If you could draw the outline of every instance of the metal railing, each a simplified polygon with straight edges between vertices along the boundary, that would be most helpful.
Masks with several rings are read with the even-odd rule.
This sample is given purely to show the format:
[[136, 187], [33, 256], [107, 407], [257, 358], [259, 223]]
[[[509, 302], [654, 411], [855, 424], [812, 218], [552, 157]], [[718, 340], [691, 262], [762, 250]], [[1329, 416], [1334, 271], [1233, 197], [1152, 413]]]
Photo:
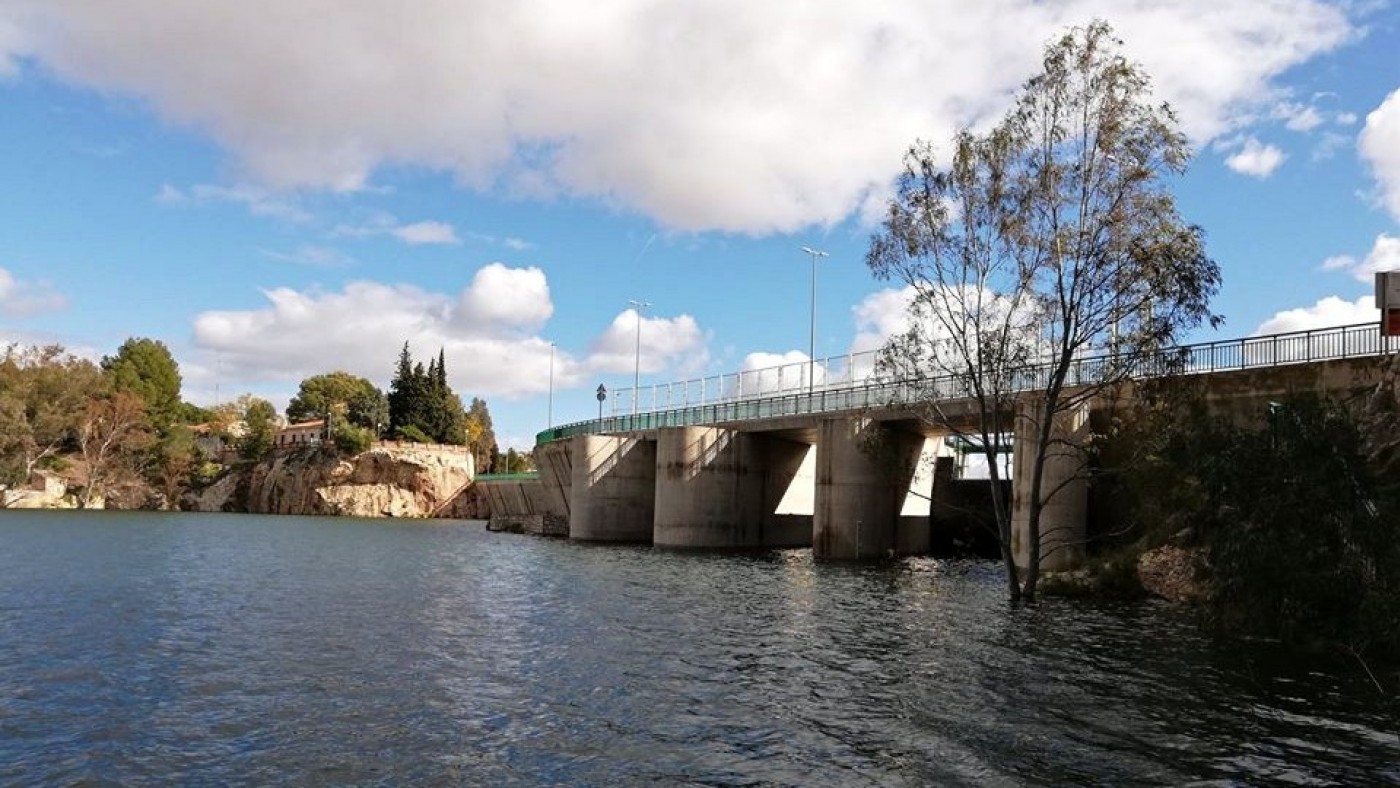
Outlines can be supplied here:
[[[690, 426], [902, 405], [914, 402], [965, 397], [969, 394], [964, 375], [948, 374], [885, 380], [878, 375], [877, 351], [838, 357], [843, 364], [822, 366], [803, 362], [651, 387], [652, 407], [631, 414], [630, 399], [615, 403], [611, 415], [545, 429], [537, 435], [537, 443], [590, 434], [649, 430], [663, 427]], [[1066, 386], [1096, 383], [1128, 366], [1128, 377], [1141, 378], [1229, 371], [1388, 354], [1400, 349], [1400, 341], [1380, 335], [1378, 323], [1361, 324], [1175, 346], [1149, 355], [1098, 355], [1072, 360]], [[1056, 364], [1041, 362], [1010, 371], [1006, 389], [1029, 392], [1047, 386]], [[808, 388], [805, 368], [799, 377], [794, 370], [798, 367], [820, 370], [820, 381]]]

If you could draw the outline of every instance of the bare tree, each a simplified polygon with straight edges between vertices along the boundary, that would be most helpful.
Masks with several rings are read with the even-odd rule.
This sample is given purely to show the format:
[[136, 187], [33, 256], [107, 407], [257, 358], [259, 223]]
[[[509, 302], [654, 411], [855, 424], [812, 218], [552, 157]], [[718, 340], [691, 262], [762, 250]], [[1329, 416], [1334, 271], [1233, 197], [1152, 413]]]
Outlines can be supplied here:
[[80, 499], [81, 508], [89, 508], [94, 498], [105, 491], [108, 484], [125, 465], [129, 465], [136, 453], [150, 444], [153, 439], [143, 400], [133, 392], [119, 391], [110, 396], [90, 401], [78, 432], [78, 444], [87, 469], [87, 481]]
[[[1184, 171], [1190, 152], [1169, 106], [1150, 103], [1150, 81], [1138, 65], [1127, 60], [1107, 23], [1098, 22], [1071, 30], [1045, 48], [1042, 72], [1026, 82], [1007, 116], [985, 135], [964, 130], [955, 137], [950, 164], [943, 166], [928, 143], [913, 145], [882, 228], [872, 239], [866, 262], [877, 277], [904, 283], [912, 294], [908, 330], [890, 341], [882, 352], [881, 374], [915, 387], [924, 419], [969, 438], [987, 457], [993, 484], [993, 506], [1011, 598], [1034, 598], [1041, 559], [1041, 512], [1060, 487], [1045, 485], [1046, 467], [1063, 456], [1065, 425], [1108, 387], [1117, 385], [1187, 330], [1203, 322], [1219, 323], [1207, 307], [1221, 280], [1217, 264], [1205, 255], [1202, 229], [1182, 221], [1166, 180]], [[1006, 452], [1010, 433], [1022, 435], [1032, 447], [1026, 469], [1028, 562], [1022, 577], [1013, 551], [1012, 510], [1001, 490], [998, 457]]]

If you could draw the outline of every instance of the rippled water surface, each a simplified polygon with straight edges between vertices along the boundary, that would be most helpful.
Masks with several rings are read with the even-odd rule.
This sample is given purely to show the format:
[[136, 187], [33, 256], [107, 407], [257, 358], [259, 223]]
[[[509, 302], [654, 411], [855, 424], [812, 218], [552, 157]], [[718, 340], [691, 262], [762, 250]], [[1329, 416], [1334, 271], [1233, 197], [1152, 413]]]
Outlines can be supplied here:
[[807, 550], [744, 556], [680, 553], [489, 534], [477, 523], [437, 523], [247, 516], [0, 512], [0, 784], [517, 784], [888, 785], [1105, 784], [1400, 784], [1396, 707], [1356, 667], [1221, 651], [1199, 636], [1187, 613], [1159, 605], [1116, 606], [1052, 600], [1029, 609], [1007, 606], [995, 565], [917, 560], [889, 566], [814, 565]]

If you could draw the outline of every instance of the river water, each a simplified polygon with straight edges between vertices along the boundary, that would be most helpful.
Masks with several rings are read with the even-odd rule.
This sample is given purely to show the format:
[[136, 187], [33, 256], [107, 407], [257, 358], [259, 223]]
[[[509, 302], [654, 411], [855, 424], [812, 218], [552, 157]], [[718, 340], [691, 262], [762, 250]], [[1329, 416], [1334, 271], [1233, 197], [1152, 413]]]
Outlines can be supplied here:
[[641, 785], [1400, 784], [1396, 707], [1354, 663], [1315, 663], [1259, 649], [1221, 649], [1199, 635], [1188, 612], [1162, 605], [1049, 600], [1031, 608], [1007, 605], [995, 563], [912, 560], [892, 565], [818, 565], [802, 550], [746, 555], [680, 553], [486, 533], [480, 523], [211, 515], [0, 512], [0, 784]]

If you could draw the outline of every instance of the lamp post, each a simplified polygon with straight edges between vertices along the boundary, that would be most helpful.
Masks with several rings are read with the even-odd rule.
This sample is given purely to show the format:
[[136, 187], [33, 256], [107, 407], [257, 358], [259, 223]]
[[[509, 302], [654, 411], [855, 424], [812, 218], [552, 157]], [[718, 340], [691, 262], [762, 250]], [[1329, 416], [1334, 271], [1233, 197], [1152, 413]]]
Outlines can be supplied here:
[[649, 302], [634, 300], [629, 300], [628, 304], [635, 308], [636, 320], [634, 368], [634, 387], [632, 393], [632, 416], [636, 416], [638, 411], [639, 389], [640, 347], [641, 310], [653, 305]]
[[550, 342], [549, 369], [549, 374], [547, 416], [547, 427], [552, 427], [552, 404], [553, 378], [555, 343]]
[[815, 365], [815, 304], [816, 282], [816, 265], [818, 257], [827, 257], [828, 253], [804, 245], [801, 250], [811, 257], [811, 297], [809, 335], [809, 400], [813, 392]]

